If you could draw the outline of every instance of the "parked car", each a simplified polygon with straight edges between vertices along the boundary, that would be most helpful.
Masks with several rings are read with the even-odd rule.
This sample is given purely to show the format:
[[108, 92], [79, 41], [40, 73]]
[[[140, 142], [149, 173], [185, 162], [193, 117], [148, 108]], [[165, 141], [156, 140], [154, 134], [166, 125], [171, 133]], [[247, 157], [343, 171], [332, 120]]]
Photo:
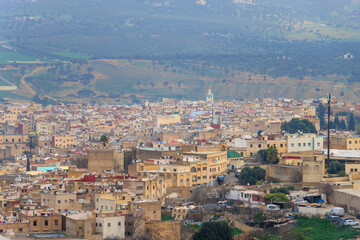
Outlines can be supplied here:
[[251, 227], [255, 226], [255, 222], [252, 220], [248, 220], [247, 222], [246, 220], [246, 225], [251, 226]]
[[270, 211], [276, 211], [280, 210], [279, 206], [272, 204], [268, 204], [266, 207], [267, 210]]
[[345, 220], [343, 224], [343, 225], [347, 225], [352, 226], [358, 225], [360, 224], [356, 221], [352, 220]]
[[335, 223], [339, 221], [339, 219], [342, 219], [338, 216], [329, 216], [329, 218], [328, 219], [333, 222]]

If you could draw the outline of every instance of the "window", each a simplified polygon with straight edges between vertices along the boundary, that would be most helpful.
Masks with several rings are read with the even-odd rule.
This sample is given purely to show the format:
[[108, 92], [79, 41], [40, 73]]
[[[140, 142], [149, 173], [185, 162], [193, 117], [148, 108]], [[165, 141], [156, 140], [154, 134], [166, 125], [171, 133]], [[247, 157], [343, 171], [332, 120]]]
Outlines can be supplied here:
[[19, 232], [22, 232], [24, 230], [21, 228], [19, 228]]
[[349, 144], [352, 144], [352, 141], [349, 141]]
[[203, 167], [204, 172], [206, 169], [207, 171], [207, 167]]
[[110, 227], [111, 225], [111, 223], [108, 223], [107, 226]]
[[61, 200], [58, 200], [59, 205], [61, 202]]
[[121, 226], [121, 222], [118, 222], [118, 226]]
[[48, 220], [45, 220], [44, 223], [45, 226], [48, 226]]
[[261, 144], [258, 144], [258, 148], [261, 148]]
[[33, 222], [33, 226], [37, 226], [37, 221], [35, 219]]
[[303, 143], [304, 148], [306, 145], [306, 143]]
[[353, 172], [353, 169], [351, 167], [350, 172]]
[[102, 223], [99, 223], [99, 227], [102, 227]]
[[280, 144], [281, 149], [283, 146], [283, 144]]
[[298, 143], [298, 146], [301, 147], [301, 143]]
[[95, 225], [97, 228], [98, 224], [98, 223], [96, 223]]
[[308, 143], [309, 148], [311, 145], [311, 143]]
[[57, 226], [58, 226], [58, 220], [54, 220], [54, 225]]
[[318, 141], [317, 146], [320, 146], [320, 142], [319, 143]]
[[291, 147], [294, 147], [294, 143], [291, 143]]

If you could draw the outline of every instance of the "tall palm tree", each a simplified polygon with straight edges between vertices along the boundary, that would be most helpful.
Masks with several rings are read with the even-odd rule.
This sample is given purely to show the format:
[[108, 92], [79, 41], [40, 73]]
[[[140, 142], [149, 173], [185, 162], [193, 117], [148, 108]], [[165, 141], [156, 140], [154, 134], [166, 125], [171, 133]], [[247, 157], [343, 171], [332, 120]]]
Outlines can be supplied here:
[[30, 134], [28, 137], [28, 138], [26, 142], [26, 146], [29, 147], [30, 151], [26, 151], [27, 161], [26, 171], [30, 171], [30, 156], [32, 156], [32, 149], [35, 149], [38, 143], [37, 138], [37, 136], [33, 134]]
[[108, 141], [109, 141], [107, 136], [106, 135], [102, 135], [100, 139], [100, 143], [101, 141], [104, 147], [105, 148], [108, 143]]
[[279, 161], [279, 156], [278, 151], [276, 147], [277, 146], [270, 146], [266, 151], [266, 158], [269, 163], [274, 164], [278, 163]]

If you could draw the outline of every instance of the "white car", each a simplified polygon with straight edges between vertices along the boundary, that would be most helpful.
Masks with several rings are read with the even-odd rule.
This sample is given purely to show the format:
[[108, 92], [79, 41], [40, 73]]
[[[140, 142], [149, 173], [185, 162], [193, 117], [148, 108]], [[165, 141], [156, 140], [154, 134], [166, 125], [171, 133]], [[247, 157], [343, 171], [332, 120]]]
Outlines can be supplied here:
[[345, 220], [343, 224], [343, 225], [347, 225], [352, 226], [358, 225], [360, 224], [356, 221], [352, 220]]

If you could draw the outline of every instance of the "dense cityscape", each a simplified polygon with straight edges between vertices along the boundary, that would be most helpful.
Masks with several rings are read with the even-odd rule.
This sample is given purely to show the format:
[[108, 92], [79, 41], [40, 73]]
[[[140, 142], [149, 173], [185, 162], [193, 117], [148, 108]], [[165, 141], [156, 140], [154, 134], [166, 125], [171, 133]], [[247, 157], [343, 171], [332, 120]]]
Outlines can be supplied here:
[[[338, 236], [356, 237], [360, 207], [360, 138], [357, 134], [356, 122], [360, 113], [360, 104], [331, 99], [330, 132], [330, 154], [327, 160], [328, 133], [327, 98], [303, 100], [285, 99], [258, 99], [251, 101], [221, 101], [209, 90], [203, 101], [179, 100], [164, 98], [160, 101], [131, 105], [104, 105], [72, 104], [44, 105], [11, 101], [1, 104], [0, 140], [2, 164], [0, 170], [0, 217], [0, 228], [2, 239], [188, 239], [269, 239], [276, 234], [287, 237], [303, 234], [301, 224], [315, 225], [332, 222], [343, 227]], [[209, 238], [211, 230], [223, 237]]]

